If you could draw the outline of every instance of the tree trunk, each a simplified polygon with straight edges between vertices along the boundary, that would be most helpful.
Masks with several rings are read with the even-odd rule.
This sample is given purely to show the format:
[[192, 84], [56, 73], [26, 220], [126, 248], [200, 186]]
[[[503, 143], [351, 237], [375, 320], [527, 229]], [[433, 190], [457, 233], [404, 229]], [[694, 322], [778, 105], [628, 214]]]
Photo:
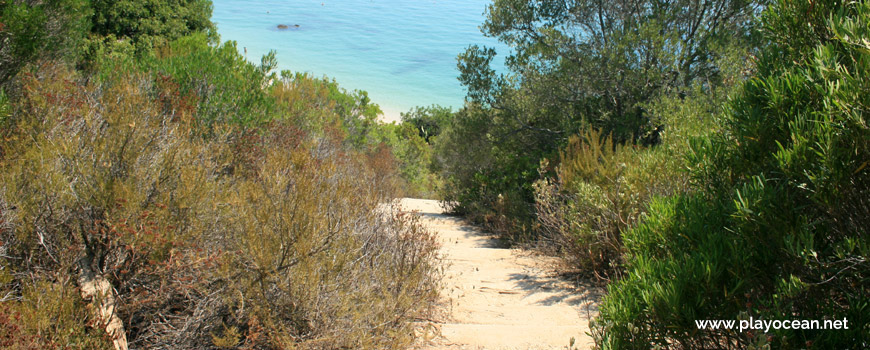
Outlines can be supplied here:
[[79, 263], [80, 273], [78, 281], [83, 299], [91, 301], [95, 307], [96, 315], [101, 325], [105, 325], [105, 329], [108, 334], [112, 338], [115, 350], [128, 350], [128, 347], [123, 323], [115, 312], [115, 299], [113, 287], [110, 282], [100, 275], [95, 274], [90, 266], [88, 258], [83, 258]]

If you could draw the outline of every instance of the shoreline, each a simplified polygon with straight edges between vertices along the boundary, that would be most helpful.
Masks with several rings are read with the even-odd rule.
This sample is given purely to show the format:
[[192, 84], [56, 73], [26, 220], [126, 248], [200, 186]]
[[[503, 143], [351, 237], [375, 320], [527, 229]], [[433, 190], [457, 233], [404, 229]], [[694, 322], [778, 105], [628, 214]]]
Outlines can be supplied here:
[[382, 112], [383, 113], [379, 114], [377, 120], [380, 122], [387, 124], [394, 122], [399, 123], [401, 122], [401, 113], [405, 113], [396, 108], [384, 106], [379, 104], [379, 107]]

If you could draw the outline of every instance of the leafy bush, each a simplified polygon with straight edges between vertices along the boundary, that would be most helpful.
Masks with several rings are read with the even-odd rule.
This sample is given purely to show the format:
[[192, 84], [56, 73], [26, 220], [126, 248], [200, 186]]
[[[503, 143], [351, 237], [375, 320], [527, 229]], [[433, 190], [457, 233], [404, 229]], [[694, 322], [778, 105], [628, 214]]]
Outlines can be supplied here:
[[417, 107], [406, 113], [402, 113], [402, 122], [405, 124], [410, 124], [428, 144], [432, 144], [434, 140], [450, 122], [453, 116], [453, 113], [450, 108], [436, 105], [425, 107]]
[[216, 29], [210, 19], [212, 12], [212, 2], [208, 0], [181, 0], [159, 1], [154, 0], [138, 1], [124, 0], [120, 1], [94, 0], [89, 3], [92, 10], [90, 35], [88, 40], [90, 60], [98, 60], [104, 55], [122, 53], [126, 55], [147, 56], [154, 47], [194, 34], [206, 34], [213, 40], [217, 39]]
[[[274, 52], [264, 56], [261, 64], [257, 66], [248, 63], [238, 51], [235, 42], [228, 42], [218, 46], [209, 46], [207, 37], [203, 34], [197, 34], [166, 43], [155, 48], [155, 57], [141, 60], [131, 65], [137, 65], [159, 77], [167, 77], [179, 86], [180, 95], [194, 97], [198, 116], [196, 120], [207, 132], [213, 123], [232, 123], [249, 127], [256, 127], [275, 117], [275, 101], [263, 87], [275, 76], [267, 73], [275, 67]], [[123, 67], [110, 67], [102, 68], [106, 71], [119, 70], [124, 71]], [[114, 63], [122, 65], [126, 63]]]
[[294, 73], [282, 70], [279, 84], [272, 84], [270, 92], [279, 102], [279, 118], [290, 120], [304, 129], [322, 135], [333, 133], [336, 139], [342, 139], [346, 145], [357, 150], [369, 150], [382, 142], [380, 133], [386, 132], [381, 127], [390, 128], [375, 121], [381, 112], [378, 105], [371, 103], [365, 91], [345, 91], [333, 80], [326, 78], [315, 78], [306, 73]]
[[[535, 204], [537, 223], [542, 236], [541, 247], [552, 250], [569, 259], [580, 270], [596, 274], [600, 278], [609, 279], [620, 276], [623, 265], [623, 234], [642, 221], [650, 202], [657, 197], [683, 193], [690, 191], [684, 157], [689, 148], [689, 139], [715, 132], [722, 110], [716, 106], [722, 104], [729, 89], [728, 85], [712, 90], [699, 87], [687, 96], [669, 96], [660, 98], [649, 105], [650, 114], [664, 126], [660, 134], [660, 144], [650, 147], [615, 144], [611, 137], [595, 130], [589, 130], [577, 136], [571, 136], [567, 146], [559, 153], [553, 177], [542, 176], [535, 184]], [[541, 169], [551, 167], [546, 160]]]
[[[495, 1], [488, 9], [482, 31], [513, 47], [505, 62], [511, 74], [498, 74], [489, 66], [496, 57], [495, 49], [472, 46], [459, 56], [460, 81], [468, 88], [468, 105], [454, 117], [453, 125], [442, 130], [440, 138], [450, 139], [450, 147], [436, 147], [444, 184], [442, 198], [453, 201], [457, 211], [483, 222], [503, 236], [534, 242], [541, 233], [564, 237], [563, 247], [573, 246], [574, 233], [568, 234], [560, 220], [582, 220], [591, 226], [594, 217], [611, 217], [598, 228], [589, 228], [589, 237], [605, 231], [618, 243], [619, 232], [632, 225], [652, 195], [672, 193], [668, 180], [682, 181], [674, 171], [680, 151], [673, 149], [619, 155], [634, 179], [626, 185], [624, 174], [593, 185], [606, 187], [602, 191], [612, 203], [606, 211], [585, 217], [537, 219], [536, 206], [557, 216], [574, 189], [553, 189], [557, 192], [540, 198], [545, 182], [535, 188], [534, 183], [548, 177], [552, 186], [559, 155], [574, 135], [595, 129], [610, 136], [615, 144], [653, 146], [661, 144], [662, 132], [670, 127], [656, 109], [664, 108], [662, 100], [679, 100], [700, 90], [707, 94], [730, 84], [731, 68], [754, 42], [752, 18], [763, 1], [642, 1], [632, 4], [585, 1]], [[666, 179], [658, 180], [650, 173], [657, 166], [667, 166]], [[619, 249], [610, 250], [607, 258], [595, 258], [606, 267]], [[633, 157], [646, 164], [636, 166], [627, 160]], [[570, 210], [577, 214], [586, 204]], [[590, 203], [590, 209], [603, 203]], [[657, 186], [646, 191], [645, 185]]]
[[87, 2], [80, 0], [22, 1], [2, 0], [0, 4], [0, 88], [8, 87], [7, 83], [25, 64], [44, 59], [64, 59], [74, 62], [83, 52], [80, 48], [86, 37], [90, 12]]
[[537, 219], [544, 237], [551, 240], [555, 247], [581, 267], [606, 274], [618, 267], [622, 249], [620, 233], [633, 222], [639, 208], [630, 204], [634, 192], [621, 188], [626, 185], [624, 174], [628, 165], [637, 166], [629, 159], [638, 154], [630, 146], [614, 145], [610, 137], [590, 129], [582, 138], [576, 136], [570, 137], [568, 145], [561, 154], [556, 179], [552, 182], [547, 179], [536, 181], [536, 197], [535, 204]]
[[535, 144], [534, 140], [502, 134], [502, 130], [496, 129], [495, 122], [487, 110], [478, 105], [470, 104], [455, 114], [445, 130], [435, 140], [436, 166], [444, 183], [440, 190], [442, 198], [454, 212], [466, 215], [473, 221], [500, 235], [519, 241], [528, 241], [532, 238], [533, 210], [531, 194], [531, 184], [537, 176], [537, 161], [527, 153], [515, 153], [521, 144]]
[[[623, 235], [628, 256], [626, 279], [611, 285], [594, 332], [602, 348], [701, 347], [736, 348], [763, 346], [778, 348], [866, 348], [870, 343], [868, 279], [870, 272], [866, 228], [870, 226], [870, 175], [865, 166], [870, 158], [870, 129], [867, 125], [867, 83], [868, 53], [866, 45], [870, 23], [870, 5], [866, 1], [814, 3], [780, 0], [767, 9], [762, 18], [768, 43], [758, 61], [756, 77], [747, 82], [731, 102], [726, 133], [693, 141], [690, 157], [692, 181], [701, 192], [657, 200], [643, 224]], [[849, 330], [813, 330], [773, 329], [769, 331], [699, 330], [693, 322], [699, 319], [747, 319], [800, 320], [848, 319]]]

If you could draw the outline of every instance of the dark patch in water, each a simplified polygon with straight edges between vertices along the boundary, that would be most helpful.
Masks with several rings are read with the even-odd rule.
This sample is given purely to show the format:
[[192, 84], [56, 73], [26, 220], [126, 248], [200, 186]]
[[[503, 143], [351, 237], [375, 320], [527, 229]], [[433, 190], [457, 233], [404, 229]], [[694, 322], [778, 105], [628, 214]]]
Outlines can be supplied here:
[[401, 75], [417, 71], [435, 63], [440, 59], [441, 53], [432, 51], [424, 54], [419, 54], [414, 56], [410, 56], [404, 61], [408, 63], [402, 65], [391, 71], [392, 75]]
[[279, 31], [296, 31], [301, 30], [301, 25], [297, 24], [279, 24], [271, 28], [272, 30]]

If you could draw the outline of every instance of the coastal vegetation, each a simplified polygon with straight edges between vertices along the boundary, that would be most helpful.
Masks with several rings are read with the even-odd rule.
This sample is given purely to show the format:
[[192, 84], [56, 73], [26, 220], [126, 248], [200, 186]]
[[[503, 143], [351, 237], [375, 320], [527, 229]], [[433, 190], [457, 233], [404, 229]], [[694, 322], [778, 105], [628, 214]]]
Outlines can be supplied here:
[[417, 221], [389, 203], [408, 187], [400, 175], [401, 159], [413, 159], [414, 144], [406, 145], [399, 126], [376, 123], [379, 110], [363, 92], [343, 90], [333, 81], [285, 71], [277, 73], [274, 54], [265, 55], [258, 65], [247, 62], [232, 42], [220, 43], [210, 20], [211, 4], [207, 1], [173, 1], [165, 2], [60, 0], [56, 1], [0, 1], [0, 239], [0, 347], [11, 349], [206, 348], [400, 348], [412, 342], [411, 321], [424, 316], [436, 297], [439, 278], [435, 240]]
[[[593, 331], [597, 347], [606, 349], [691, 348], [776, 348], [791, 349], [864, 348], [870, 345], [870, 279], [868, 232], [870, 212], [870, 137], [866, 97], [870, 4], [865, 1], [651, 1], [629, 2], [496, 0], [489, 8], [482, 31], [512, 46], [508, 74], [497, 74], [490, 66], [497, 52], [475, 45], [459, 56], [460, 79], [468, 89], [467, 105], [442, 124], [433, 149], [443, 181], [442, 197], [460, 213], [517, 243], [565, 257], [577, 271], [608, 285]], [[849, 330], [739, 330], [699, 328], [696, 319], [746, 320], [750, 318], [770, 320], [849, 319]]]
[[[437, 297], [440, 277], [435, 236], [390, 202], [400, 196], [442, 199], [449, 208], [512, 243], [565, 258], [573, 272], [607, 287], [591, 332], [599, 349], [857, 349], [870, 347], [870, 124], [870, 1], [743, 0], [605, 1], [494, 0], [481, 29], [511, 47], [505, 74], [492, 69], [496, 50], [472, 45], [458, 57], [459, 79], [468, 90], [465, 106], [456, 111], [435, 105], [411, 109], [398, 124], [378, 122], [379, 108], [364, 91], [346, 91], [332, 79], [280, 70], [274, 52], [251, 64], [232, 42], [221, 42], [210, 19], [210, 1], [0, 0], [0, 346], [12, 349], [89, 349], [118, 347], [171, 349], [402, 348], [413, 344], [412, 322], [425, 316]], [[848, 329], [710, 329], [698, 327], [697, 320], [750, 320], [848, 320]]]

